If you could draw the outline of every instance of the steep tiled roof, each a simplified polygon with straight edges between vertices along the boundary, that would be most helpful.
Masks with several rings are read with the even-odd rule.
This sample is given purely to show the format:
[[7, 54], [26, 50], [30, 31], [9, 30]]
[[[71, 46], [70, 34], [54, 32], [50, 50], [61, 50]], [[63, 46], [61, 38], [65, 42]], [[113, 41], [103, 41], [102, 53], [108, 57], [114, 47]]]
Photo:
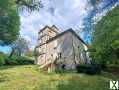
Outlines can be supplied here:
[[38, 33], [40, 33], [47, 28], [48, 28], [53, 31], [57, 33], [59, 32], [55, 30], [52, 28], [53, 27], [56, 28], [58, 31], [58, 29], [55, 25], [51, 25], [53, 26], [51, 27], [50, 27], [46, 25], [45, 27], [41, 29]]

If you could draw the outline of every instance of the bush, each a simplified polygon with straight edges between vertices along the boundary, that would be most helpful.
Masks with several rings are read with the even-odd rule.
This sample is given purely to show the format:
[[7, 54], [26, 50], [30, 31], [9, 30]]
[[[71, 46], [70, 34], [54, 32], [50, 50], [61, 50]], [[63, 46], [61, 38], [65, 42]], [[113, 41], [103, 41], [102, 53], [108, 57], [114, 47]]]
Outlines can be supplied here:
[[98, 65], [77, 65], [76, 69], [77, 67], [77, 72], [80, 73], [84, 73], [93, 75], [94, 74], [100, 74], [101, 70], [101, 67]]
[[5, 65], [17, 65], [18, 63], [17, 62], [17, 58], [18, 57], [14, 56], [10, 58], [6, 57], [8, 58], [5, 58]]
[[28, 59], [30, 58], [23, 57], [19, 57], [17, 61], [18, 63], [18, 64], [22, 65], [27, 64], [34, 64], [34, 60]]
[[34, 60], [32, 60], [28, 58], [20, 56], [13, 56], [10, 58], [6, 58], [5, 60], [5, 64], [8, 65], [21, 65], [34, 64]]

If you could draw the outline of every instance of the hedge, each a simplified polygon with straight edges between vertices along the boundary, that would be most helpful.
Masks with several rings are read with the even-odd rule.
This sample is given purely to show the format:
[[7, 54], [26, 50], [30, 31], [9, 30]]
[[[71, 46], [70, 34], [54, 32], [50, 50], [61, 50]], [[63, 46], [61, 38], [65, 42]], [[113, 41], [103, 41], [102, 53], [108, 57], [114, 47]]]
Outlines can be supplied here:
[[101, 67], [98, 65], [77, 65], [77, 67], [76, 68], [78, 73], [84, 73], [93, 75], [94, 74], [100, 74], [101, 72]]

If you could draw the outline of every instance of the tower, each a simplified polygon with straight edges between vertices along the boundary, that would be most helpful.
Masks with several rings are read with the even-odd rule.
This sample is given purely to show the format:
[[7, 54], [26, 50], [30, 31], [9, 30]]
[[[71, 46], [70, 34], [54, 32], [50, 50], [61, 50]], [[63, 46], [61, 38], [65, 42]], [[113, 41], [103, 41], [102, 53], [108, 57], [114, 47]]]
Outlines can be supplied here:
[[[58, 30], [56, 26], [54, 25], [50, 27], [48, 26], [46, 26], [38, 32], [38, 44], [37, 48], [36, 48], [39, 55], [39, 57], [37, 59], [37, 63], [40, 64], [44, 64], [46, 62], [47, 56], [47, 43], [46, 43], [49, 39], [54, 37], [58, 34]], [[50, 47], [52, 47], [51, 45]]]

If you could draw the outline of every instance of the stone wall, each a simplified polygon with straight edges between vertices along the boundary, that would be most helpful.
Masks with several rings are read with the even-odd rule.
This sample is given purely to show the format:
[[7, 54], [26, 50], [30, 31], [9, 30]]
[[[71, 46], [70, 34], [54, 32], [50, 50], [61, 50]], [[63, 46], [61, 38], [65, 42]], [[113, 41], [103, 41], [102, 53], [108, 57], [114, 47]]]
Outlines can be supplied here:
[[46, 33], [46, 37], [45, 35], [42, 39], [39, 39], [40, 41], [46, 43], [38, 47], [39, 51], [39, 56], [37, 58], [37, 64], [38, 64], [42, 65], [49, 61], [54, 62], [56, 62], [54, 63], [58, 66], [57, 67], [61, 68], [70, 69], [75, 69], [75, 68], [77, 64], [86, 63], [90, 60], [88, 60], [86, 49], [87, 51], [87, 46], [77, 37], [71, 32], [70, 31], [62, 35], [60, 35], [53, 40], [47, 43], [46, 42], [48, 39], [53, 37], [57, 35], [57, 33], [51, 30], [49, 29], [51, 28], [45, 28], [47, 29], [42, 32], [42, 33]]

